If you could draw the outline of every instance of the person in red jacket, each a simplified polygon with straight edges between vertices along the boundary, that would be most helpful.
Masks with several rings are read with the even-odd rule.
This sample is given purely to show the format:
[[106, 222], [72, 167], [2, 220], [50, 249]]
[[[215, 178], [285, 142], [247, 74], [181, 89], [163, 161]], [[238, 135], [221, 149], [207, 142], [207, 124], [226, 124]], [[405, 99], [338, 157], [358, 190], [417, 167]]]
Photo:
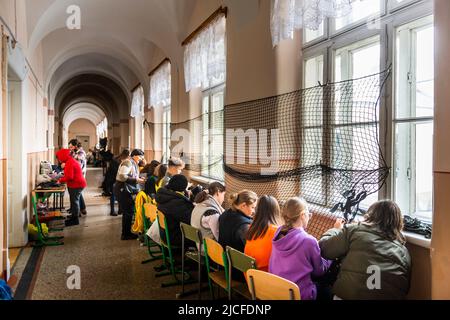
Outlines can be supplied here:
[[72, 212], [71, 218], [65, 221], [66, 226], [73, 226], [79, 224], [80, 200], [81, 193], [87, 185], [79, 162], [72, 157], [69, 149], [63, 149], [58, 151], [56, 155], [58, 159], [64, 165], [64, 177], [59, 180], [60, 183], [66, 183], [68, 188], [69, 193]]

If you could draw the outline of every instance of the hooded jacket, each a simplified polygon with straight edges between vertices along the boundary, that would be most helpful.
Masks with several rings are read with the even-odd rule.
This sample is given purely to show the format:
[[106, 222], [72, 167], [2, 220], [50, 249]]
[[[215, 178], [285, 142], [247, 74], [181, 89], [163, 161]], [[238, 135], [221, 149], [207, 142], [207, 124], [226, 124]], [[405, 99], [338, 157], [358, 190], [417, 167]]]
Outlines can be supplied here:
[[315, 300], [317, 296], [317, 289], [310, 276], [319, 277], [325, 274], [332, 262], [326, 260], [321, 257], [320, 249], [317, 240], [302, 229], [291, 229], [284, 237], [280, 238], [281, 226], [276, 232], [272, 245], [272, 252], [269, 264], [269, 272], [295, 283], [299, 286], [301, 299], [304, 300]]
[[239, 210], [235, 211], [231, 209], [229, 209], [220, 216], [219, 221], [219, 242], [223, 248], [229, 246], [239, 251], [244, 252], [246, 241], [246, 234], [248, 230], [250, 225], [254, 221]]
[[210, 194], [207, 199], [201, 203], [196, 205], [192, 213], [191, 221], [191, 225], [196, 228], [201, 230], [202, 236], [205, 237], [218, 240], [219, 236], [219, 219], [220, 215], [225, 211], [216, 200]]
[[64, 177], [60, 179], [60, 183], [66, 183], [68, 188], [75, 189], [84, 189], [87, 185], [79, 162], [72, 157], [69, 149], [63, 149], [58, 151], [56, 155], [58, 159], [61, 163], [65, 163], [64, 173]]
[[[319, 242], [324, 257], [330, 259], [341, 259], [341, 265], [339, 274], [333, 288], [333, 293], [340, 298], [346, 300], [373, 300], [377, 299], [390, 300], [405, 299], [409, 291], [411, 267], [411, 258], [407, 248], [401, 242], [388, 240], [377, 227], [360, 223], [346, 226], [342, 229], [331, 229], [324, 234]], [[375, 274], [373, 270], [379, 269], [379, 289], [369, 289], [368, 285]]]
[[[157, 203], [157, 208], [165, 215], [167, 222], [171, 245], [181, 246], [182, 235], [180, 227], [180, 223], [182, 222], [189, 225], [191, 220], [191, 216], [194, 206], [190, 199], [174, 191], [164, 188], [160, 188], [157, 193], [155, 199]], [[166, 239], [165, 234], [161, 231], [161, 239]]]

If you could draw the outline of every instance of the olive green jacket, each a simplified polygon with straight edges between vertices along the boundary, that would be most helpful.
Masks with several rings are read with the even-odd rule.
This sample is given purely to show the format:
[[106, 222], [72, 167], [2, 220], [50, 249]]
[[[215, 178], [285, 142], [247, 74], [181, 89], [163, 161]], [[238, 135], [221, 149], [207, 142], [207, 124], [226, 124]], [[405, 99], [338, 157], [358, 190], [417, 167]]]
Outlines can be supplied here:
[[324, 234], [319, 242], [322, 256], [327, 260], [341, 259], [341, 268], [333, 288], [333, 294], [344, 300], [372, 300], [376, 299], [391, 300], [404, 299], [408, 293], [410, 284], [411, 260], [409, 253], [406, 247], [398, 241], [390, 241], [375, 227], [362, 223], [345, 226], [342, 230], [336, 229], [331, 229]]

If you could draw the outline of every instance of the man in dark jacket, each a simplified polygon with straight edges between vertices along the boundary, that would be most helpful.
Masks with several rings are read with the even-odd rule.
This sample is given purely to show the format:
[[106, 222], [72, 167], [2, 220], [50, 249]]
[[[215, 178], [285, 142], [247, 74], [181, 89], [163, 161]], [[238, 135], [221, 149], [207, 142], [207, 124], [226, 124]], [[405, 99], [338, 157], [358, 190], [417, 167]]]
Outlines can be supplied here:
[[[188, 181], [186, 177], [182, 175], [175, 175], [170, 180], [167, 186], [158, 190], [155, 199], [157, 203], [157, 208], [165, 215], [167, 222], [171, 245], [177, 246], [181, 246], [182, 240], [182, 236], [180, 226], [181, 222], [188, 224], [190, 224], [192, 212], [194, 208], [194, 205], [190, 199], [186, 197], [185, 192], [188, 186]], [[161, 239], [166, 239], [165, 234], [161, 232]]]

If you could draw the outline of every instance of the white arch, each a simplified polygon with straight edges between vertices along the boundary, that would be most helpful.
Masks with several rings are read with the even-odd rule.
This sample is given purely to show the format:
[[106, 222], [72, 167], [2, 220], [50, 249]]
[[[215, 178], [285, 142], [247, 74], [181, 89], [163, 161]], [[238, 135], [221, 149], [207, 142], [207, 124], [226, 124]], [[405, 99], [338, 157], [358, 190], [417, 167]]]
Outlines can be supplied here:
[[75, 121], [81, 119], [85, 119], [91, 122], [95, 127], [103, 121], [107, 117], [101, 108], [95, 104], [83, 102], [84, 103], [79, 103], [72, 106], [65, 112], [62, 120], [63, 132], [62, 137], [64, 146], [68, 145], [68, 132], [71, 124]]

